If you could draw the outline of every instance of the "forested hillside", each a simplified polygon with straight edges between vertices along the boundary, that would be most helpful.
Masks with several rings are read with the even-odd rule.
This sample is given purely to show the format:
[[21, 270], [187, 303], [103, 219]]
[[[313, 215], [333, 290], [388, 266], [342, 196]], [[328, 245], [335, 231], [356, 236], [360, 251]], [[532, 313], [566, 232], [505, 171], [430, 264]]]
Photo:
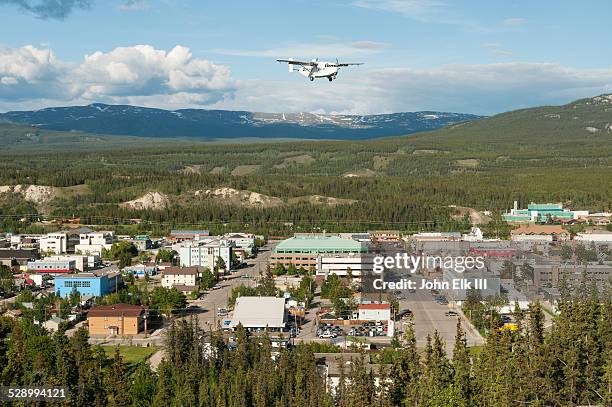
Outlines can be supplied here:
[[[509, 208], [516, 199], [523, 205], [531, 201], [560, 202], [569, 207], [594, 211], [612, 210], [612, 103], [610, 98], [597, 97], [562, 106], [520, 110], [428, 133], [360, 142], [308, 142], [237, 144], [194, 144], [179, 140], [172, 143], [141, 139], [136, 143], [124, 143], [102, 136], [90, 142], [85, 135], [34, 130], [45, 144], [21, 142], [0, 153], [0, 185], [36, 185], [72, 188], [59, 190], [43, 203], [36, 203], [33, 213], [68, 217], [80, 216], [92, 223], [113, 224], [125, 219], [143, 219], [162, 228], [180, 225], [218, 227], [234, 229], [248, 227], [258, 231], [286, 233], [296, 229], [309, 230], [314, 226], [329, 230], [391, 227], [405, 230], [467, 228], [470, 224], [453, 218], [450, 204], [497, 212]], [[121, 204], [141, 197], [149, 192], [158, 192], [167, 198], [164, 205], [139, 209]], [[6, 200], [20, 199], [15, 194], [5, 193], [0, 200], [6, 214], [21, 215], [23, 210]], [[33, 129], [4, 126], [4, 137], [15, 141]], [[247, 197], [243, 201], [233, 200], [222, 194], [228, 187]], [[247, 200], [252, 192], [264, 195], [262, 202]], [[13, 227], [27, 227], [32, 218]]]

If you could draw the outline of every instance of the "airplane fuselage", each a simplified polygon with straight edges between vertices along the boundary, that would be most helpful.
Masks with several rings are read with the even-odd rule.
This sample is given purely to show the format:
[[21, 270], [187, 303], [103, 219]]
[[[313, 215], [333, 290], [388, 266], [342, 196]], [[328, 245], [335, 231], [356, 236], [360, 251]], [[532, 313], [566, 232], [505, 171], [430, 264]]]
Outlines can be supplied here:
[[336, 66], [326, 66], [332, 63], [322, 62], [316, 62], [318, 63], [314, 66], [301, 67], [298, 72], [302, 75], [309, 78], [313, 80], [316, 78], [328, 78], [330, 81], [336, 77], [340, 68]]

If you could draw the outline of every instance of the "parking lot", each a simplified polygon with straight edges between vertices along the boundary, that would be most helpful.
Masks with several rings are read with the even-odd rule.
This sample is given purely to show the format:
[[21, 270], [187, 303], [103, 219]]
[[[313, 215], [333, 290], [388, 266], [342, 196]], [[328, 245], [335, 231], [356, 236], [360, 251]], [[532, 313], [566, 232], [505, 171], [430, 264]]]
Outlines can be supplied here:
[[379, 321], [377, 322], [366, 322], [359, 324], [348, 326], [344, 326], [328, 323], [323, 323], [319, 325], [316, 334], [321, 339], [325, 339], [334, 338], [340, 336], [369, 337], [387, 337], [388, 327], [385, 323]]

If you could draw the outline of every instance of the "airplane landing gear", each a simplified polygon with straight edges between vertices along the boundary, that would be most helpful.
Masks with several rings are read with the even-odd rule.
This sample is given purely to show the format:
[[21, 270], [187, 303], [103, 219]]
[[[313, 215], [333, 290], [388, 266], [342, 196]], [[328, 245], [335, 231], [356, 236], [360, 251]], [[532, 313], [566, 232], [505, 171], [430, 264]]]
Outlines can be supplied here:
[[314, 81], [314, 77], [310, 76], [312, 77], [309, 77], [310, 81]]
[[329, 76], [331, 77], [328, 77], [329, 81], [332, 82], [333, 78], [334, 77]]

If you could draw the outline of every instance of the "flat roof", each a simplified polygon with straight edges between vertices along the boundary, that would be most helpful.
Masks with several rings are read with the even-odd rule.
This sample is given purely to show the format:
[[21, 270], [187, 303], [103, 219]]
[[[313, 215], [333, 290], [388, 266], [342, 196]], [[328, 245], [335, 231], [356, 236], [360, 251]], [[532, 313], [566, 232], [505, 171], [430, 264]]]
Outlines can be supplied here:
[[209, 231], [207, 230], [171, 230], [171, 235], [189, 234], [202, 235], [209, 235]]
[[163, 270], [162, 274], [165, 275], [197, 275], [201, 267], [197, 266], [185, 267], [175, 266], [171, 266], [173, 267], [167, 267], [167, 268]]
[[70, 278], [99, 278], [107, 275], [110, 279], [121, 274], [117, 269], [103, 268], [99, 269], [87, 272], [73, 273], [61, 275], [56, 277], [57, 278], [69, 279]]
[[284, 328], [286, 325], [285, 299], [274, 297], [259, 297], [245, 296], [237, 298], [234, 311], [231, 325], [236, 326], [240, 323], [247, 328]]
[[379, 304], [371, 303], [369, 304], [359, 304], [357, 308], [360, 309], [379, 310], [386, 310], [390, 309], [390, 304]]
[[350, 239], [336, 236], [302, 237], [300, 236], [287, 239], [279, 243], [275, 249], [275, 253], [289, 253], [293, 252], [300, 253], [311, 253], [348, 252], [366, 252], [367, 248], [363, 243]]

